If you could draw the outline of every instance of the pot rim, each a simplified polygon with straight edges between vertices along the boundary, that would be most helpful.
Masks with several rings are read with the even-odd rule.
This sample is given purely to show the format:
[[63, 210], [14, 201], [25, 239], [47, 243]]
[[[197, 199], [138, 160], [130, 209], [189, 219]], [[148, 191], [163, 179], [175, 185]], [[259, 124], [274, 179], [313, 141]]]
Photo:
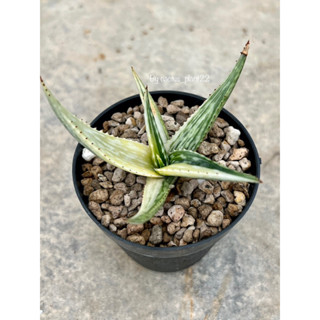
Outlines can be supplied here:
[[[253, 184], [253, 188], [252, 193], [243, 210], [237, 217], [237, 219], [224, 229], [216, 234], [200, 241], [183, 246], [171, 247], [151, 247], [132, 242], [122, 238], [116, 234], [111, 232], [108, 228], [104, 227], [96, 217], [92, 214], [87, 205], [82, 198], [82, 195], [78, 186], [76, 176], [76, 161], [79, 156], [81, 157], [82, 145], [78, 143], [74, 153], [72, 165], [72, 175], [74, 187], [79, 200], [82, 206], [91, 219], [95, 222], [102, 231], [115, 240], [123, 243], [128, 246], [132, 246], [134, 248], [143, 248], [148, 251], [180, 251], [185, 250], [188, 248], [195, 248], [206, 243], [224, 236], [232, 228], [240, 221], [249, 209], [255, 198], [259, 185], [260, 184]], [[242, 134], [246, 136], [250, 144], [251, 149], [250, 150], [253, 154], [254, 163], [256, 168], [256, 176], [260, 179], [260, 168], [261, 160], [253, 140], [249, 133], [242, 123], [231, 113], [227, 110], [223, 108], [221, 112], [225, 113], [228, 116], [236, 123], [238, 128]], [[181, 91], [169, 90], [159, 90], [150, 92], [151, 95], [161, 95], [165, 97], [168, 94], [181, 95], [181, 100], [185, 96], [204, 101], [207, 99], [203, 97], [195, 94]], [[108, 107], [94, 118], [91, 122], [91, 124], [95, 122], [106, 114], [110, 109], [114, 109], [130, 100], [139, 98], [139, 94], [136, 94], [121, 100]]]

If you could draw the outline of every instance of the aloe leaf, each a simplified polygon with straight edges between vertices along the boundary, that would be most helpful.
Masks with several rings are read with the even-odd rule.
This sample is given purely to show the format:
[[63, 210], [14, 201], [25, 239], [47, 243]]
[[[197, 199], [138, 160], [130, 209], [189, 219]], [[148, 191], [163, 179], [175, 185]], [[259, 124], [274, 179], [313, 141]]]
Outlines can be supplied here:
[[143, 201], [140, 209], [138, 213], [134, 216], [128, 219], [128, 223], [137, 224], [146, 222], [150, 220], [156, 213], [161, 207], [164, 203], [167, 197], [170, 190], [176, 179], [176, 177], [165, 177], [161, 179], [147, 178], [146, 184], [144, 188]]
[[[152, 112], [154, 116], [156, 125], [158, 129], [161, 138], [164, 144], [169, 138], [169, 135], [162, 118], [159, 110], [157, 106], [149, 92], [148, 93], [149, 99]], [[133, 67], [131, 67], [134, 78], [139, 91], [140, 97], [142, 102], [144, 106], [146, 109], [144, 96], [146, 92], [146, 88], [136, 72], [135, 71]]]
[[152, 113], [149, 95], [148, 90], [147, 88], [144, 97], [144, 116], [149, 146], [151, 150], [153, 162], [154, 166], [159, 168], [168, 165], [167, 153], [164, 147], [164, 145], [155, 122], [155, 118]]
[[199, 108], [167, 142], [166, 146], [167, 150], [171, 151], [187, 149], [188, 150], [196, 150], [212, 126], [232, 92], [239, 78], [247, 57], [249, 46], [249, 40], [241, 53], [241, 55], [233, 70], [225, 81]]
[[240, 182], [258, 183], [261, 182], [258, 178], [252, 175], [232, 170], [217, 163], [209, 159], [204, 156], [192, 151], [183, 150], [181, 151], [176, 151], [170, 154], [169, 158], [171, 165], [157, 169], [155, 170], [162, 175], [167, 176], [176, 176], [190, 178], [199, 178], [209, 180]]
[[155, 172], [153, 168], [151, 153], [149, 147], [143, 144], [133, 141], [112, 136], [95, 129], [72, 114], [60, 104], [60, 103], [53, 95], [51, 91], [47, 88], [42, 79], [41, 81], [45, 93], [50, 105], [58, 118], [75, 139], [81, 144], [101, 159], [124, 170], [132, 173], [149, 177], [159, 178], [161, 176]]

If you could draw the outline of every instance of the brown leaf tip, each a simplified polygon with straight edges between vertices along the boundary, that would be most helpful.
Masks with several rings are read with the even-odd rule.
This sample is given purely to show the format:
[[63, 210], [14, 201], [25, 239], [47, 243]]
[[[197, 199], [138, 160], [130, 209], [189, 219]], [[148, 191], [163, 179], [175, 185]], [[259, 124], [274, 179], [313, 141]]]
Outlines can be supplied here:
[[246, 44], [241, 53], [242, 54], [246, 56], [248, 55], [249, 47], [250, 43], [249, 39]]

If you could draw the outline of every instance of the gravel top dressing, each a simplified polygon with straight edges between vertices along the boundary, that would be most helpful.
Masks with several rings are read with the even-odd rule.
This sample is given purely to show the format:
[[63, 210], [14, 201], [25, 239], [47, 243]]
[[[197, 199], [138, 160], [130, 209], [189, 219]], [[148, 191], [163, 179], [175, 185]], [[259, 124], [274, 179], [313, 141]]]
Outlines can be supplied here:
[[[150, 221], [143, 224], [127, 224], [126, 219], [135, 215], [139, 210], [142, 201], [144, 184], [147, 178], [126, 172], [96, 157], [89, 161], [84, 161], [82, 168], [83, 172], [81, 181], [84, 195], [88, 196], [89, 208], [101, 223], [112, 232], [125, 239], [142, 245], [163, 247], [182, 246], [199, 241], [216, 234], [231, 224], [234, 218], [238, 216], [246, 204], [246, 200], [249, 196], [249, 183], [238, 183], [211, 181], [196, 179], [179, 178], [171, 190], [164, 205]], [[249, 151], [240, 137], [240, 131], [234, 128], [221, 118], [217, 118], [208, 135], [196, 151], [217, 162], [237, 171], [250, 173], [251, 162], [247, 158]], [[127, 113], [121, 112], [114, 113], [109, 121], [105, 121], [103, 125], [104, 131], [116, 136], [148, 144], [143, 115], [143, 105], [128, 108]], [[199, 106], [185, 106], [183, 100], [171, 101], [170, 105], [165, 97], [160, 97], [158, 101], [158, 106], [170, 136], [174, 134], [187, 119]]]

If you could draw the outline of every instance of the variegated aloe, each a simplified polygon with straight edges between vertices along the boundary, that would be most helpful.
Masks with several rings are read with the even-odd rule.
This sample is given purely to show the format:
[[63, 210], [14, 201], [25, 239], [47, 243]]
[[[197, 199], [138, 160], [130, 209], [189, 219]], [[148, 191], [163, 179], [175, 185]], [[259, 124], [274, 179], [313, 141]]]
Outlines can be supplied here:
[[148, 177], [144, 190], [142, 204], [138, 213], [129, 219], [128, 223], [143, 223], [151, 219], [164, 203], [173, 184], [178, 177], [197, 178], [212, 180], [240, 182], [259, 183], [259, 179], [254, 176], [229, 169], [195, 152], [207, 134], [233, 90], [244, 66], [248, 53], [249, 41], [244, 48], [233, 70], [223, 84], [217, 89], [210, 96], [170, 139], [157, 106], [147, 89], [132, 67], [133, 75], [137, 85], [144, 109], [144, 116], [148, 141], [148, 145], [113, 136], [93, 128], [66, 110], [53, 95], [41, 79], [45, 94], [53, 110], [62, 123], [73, 136], [85, 147], [98, 157], [111, 164], [129, 172]]

